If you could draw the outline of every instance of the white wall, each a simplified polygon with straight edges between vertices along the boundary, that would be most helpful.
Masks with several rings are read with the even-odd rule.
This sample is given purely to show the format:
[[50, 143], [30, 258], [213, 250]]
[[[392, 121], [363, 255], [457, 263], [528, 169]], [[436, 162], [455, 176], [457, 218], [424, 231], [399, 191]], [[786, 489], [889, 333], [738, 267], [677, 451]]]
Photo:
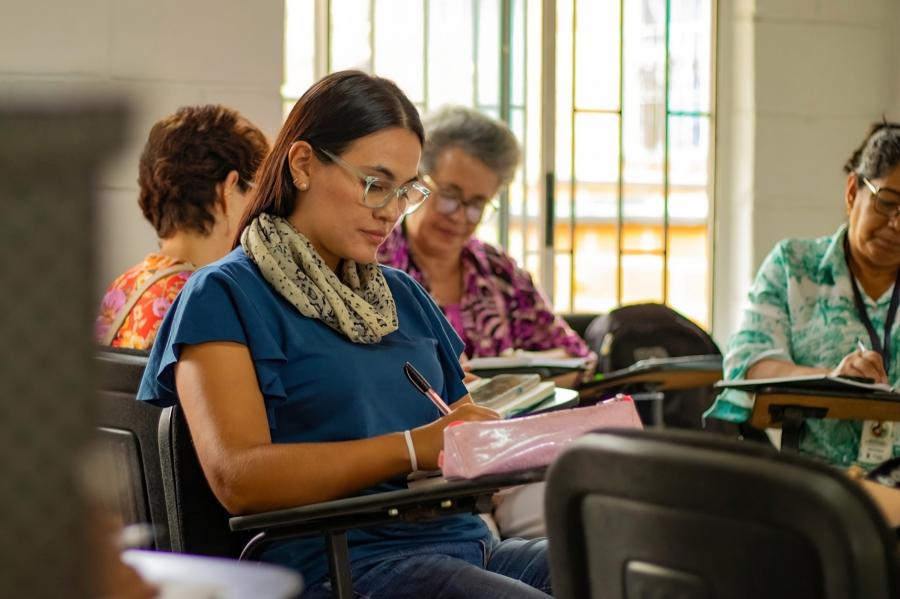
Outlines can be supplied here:
[[[757, 267], [776, 241], [787, 236], [816, 236], [830, 233], [841, 220], [842, 163], [870, 123], [883, 114], [900, 119], [900, 67], [895, 32], [900, 30], [900, 10], [895, 0], [718, 0], [718, 13], [716, 205], [715, 209], [714, 334], [722, 344], [737, 325], [744, 296]], [[136, 203], [137, 158], [151, 123], [184, 104], [218, 102], [235, 107], [273, 137], [281, 123], [283, 1], [249, 2], [234, 0], [78, 0], [0, 0], [0, 101], [42, 92], [67, 97], [82, 92], [123, 95], [131, 101], [134, 115], [129, 142], [101, 182], [103, 198], [100, 214], [98, 290], [155, 246], [155, 233], [142, 217]]]
[[133, 111], [127, 147], [111, 164], [101, 182], [103, 200], [99, 210], [99, 290], [124, 269], [139, 261], [143, 255], [156, 247], [155, 231], [143, 218], [137, 205], [137, 160], [150, 127], [156, 120], [187, 104], [222, 103], [242, 112], [272, 139], [281, 124], [280, 86], [282, 81], [283, 7], [282, 1], [250, 2], [238, 0], [31, 0], [0, 0], [0, 100], [16, 100], [38, 93], [66, 97], [83, 93], [126, 97]]
[[862, 139], [870, 123], [884, 116], [900, 118], [900, 73], [895, 32], [900, 16], [895, 0], [719, 0], [718, 121], [714, 336], [722, 344], [739, 323], [741, 306], [756, 269], [777, 241], [786, 237], [815, 237], [832, 233], [844, 217], [842, 164]]

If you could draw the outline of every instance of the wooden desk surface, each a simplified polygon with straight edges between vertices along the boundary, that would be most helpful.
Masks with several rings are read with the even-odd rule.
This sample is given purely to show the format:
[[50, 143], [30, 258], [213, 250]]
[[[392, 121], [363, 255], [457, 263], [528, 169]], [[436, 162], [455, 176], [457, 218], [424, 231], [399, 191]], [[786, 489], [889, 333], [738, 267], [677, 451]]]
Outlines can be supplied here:
[[637, 372], [628, 376], [608, 377], [593, 384], [604, 389], [637, 383], [648, 383], [653, 385], [653, 391], [674, 391], [680, 389], [689, 389], [693, 387], [707, 387], [722, 379], [722, 368], [712, 370], [708, 369], [686, 370], [660, 370], [653, 372]]
[[900, 421], [900, 400], [890, 394], [882, 393], [863, 393], [857, 394], [841, 392], [837, 393], [817, 391], [806, 392], [796, 389], [787, 389], [775, 387], [763, 387], [754, 392], [755, 399], [750, 422], [755, 428], [781, 428], [781, 422], [773, 421], [770, 408], [774, 406], [794, 406], [810, 408], [820, 408], [826, 410], [825, 418], [847, 420], [865, 420]]
[[598, 391], [604, 391], [623, 387], [635, 384], [645, 384], [652, 387], [652, 391], [667, 391], [709, 386], [722, 379], [722, 368], [697, 368], [699, 369], [658, 370], [617, 375], [616, 373], [610, 373], [605, 379], [588, 384], [582, 391], [588, 391], [592, 394]]

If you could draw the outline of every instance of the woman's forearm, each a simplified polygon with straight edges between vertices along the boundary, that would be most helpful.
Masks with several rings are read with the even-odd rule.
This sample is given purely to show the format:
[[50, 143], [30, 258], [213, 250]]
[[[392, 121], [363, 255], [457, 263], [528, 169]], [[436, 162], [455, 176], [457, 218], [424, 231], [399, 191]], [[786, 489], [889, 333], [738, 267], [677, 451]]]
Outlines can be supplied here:
[[219, 499], [231, 514], [253, 513], [316, 503], [347, 496], [383, 481], [410, 472], [410, 461], [402, 432], [367, 439], [328, 443], [274, 444], [270, 443], [240, 448], [231, 448], [208, 468], [211, 485]]
[[764, 359], [757, 362], [747, 369], [745, 379], [752, 379], [775, 378], [829, 373], [832, 369], [824, 368], [817, 368], [802, 366], [784, 360]]

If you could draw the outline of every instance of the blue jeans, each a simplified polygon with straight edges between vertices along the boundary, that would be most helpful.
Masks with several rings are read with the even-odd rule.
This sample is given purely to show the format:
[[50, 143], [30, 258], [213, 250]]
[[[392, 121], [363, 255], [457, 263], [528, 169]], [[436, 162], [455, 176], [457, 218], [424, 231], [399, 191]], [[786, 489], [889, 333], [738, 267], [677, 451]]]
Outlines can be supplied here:
[[[354, 564], [352, 570], [354, 596], [361, 599], [543, 599], [553, 596], [551, 591], [546, 539], [525, 540], [515, 538], [485, 546], [492, 542], [442, 543], [421, 546], [412, 551], [403, 551], [366, 562]], [[310, 587], [303, 595], [302, 599], [323, 599], [331, 597], [331, 583], [326, 581]]]

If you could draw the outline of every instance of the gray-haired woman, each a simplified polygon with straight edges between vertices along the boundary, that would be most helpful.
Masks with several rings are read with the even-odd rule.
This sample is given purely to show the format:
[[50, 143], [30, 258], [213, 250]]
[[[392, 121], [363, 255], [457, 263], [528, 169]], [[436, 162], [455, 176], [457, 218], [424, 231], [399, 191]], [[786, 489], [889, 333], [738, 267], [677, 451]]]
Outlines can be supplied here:
[[511, 181], [520, 159], [520, 150], [514, 135], [506, 125], [469, 108], [448, 107], [430, 116], [425, 122], [426, 136], [421, 163], [423, 178], [432, 191], [432, 199], [420, 210], [408, 216], [379, 249], [379, 262], [405, 271], [429, 290], [464, 343], [466, 357], [491, 357], [514, 350], [539, 351], [560, 356], [587, 356], [590, 352], [585, 342], [554, 314], [548, 301], [527, 272], [520, 268], [511, 257], [500, 249], [474, 238], [474, 234], [485, 213], [494, 207], [496, 193]]
[[[741, 327], [731, 338], [724, 362], [725, 377], [732, 380], [819, 374], [866, 377], [881, 383], [900, 384], [900, 329], [896, 325], [900, 288], [900, 124], [886, 122], [875, 124], [861, 145], [854, 152], [843, 168], [847, 174], [844, 200], [849, 220], [832, 235], [810, 240], [790, 239], [779, 242], [762, 265], [749, 294], [750, 306], [745, 312]], [[900, 425], [829, 420], [809, 420], [800, 441], [800, 449], [840, 466], [856, 463], [870, 466], [896, 454], [900, 447], [891, 429]], [[747, 420], [753, 401], [745, 394], [728, 390], [718, 397], [708, 415], [736, 422]], [[888, 443], [860, 442], [874, 435], [894, 440]]]

